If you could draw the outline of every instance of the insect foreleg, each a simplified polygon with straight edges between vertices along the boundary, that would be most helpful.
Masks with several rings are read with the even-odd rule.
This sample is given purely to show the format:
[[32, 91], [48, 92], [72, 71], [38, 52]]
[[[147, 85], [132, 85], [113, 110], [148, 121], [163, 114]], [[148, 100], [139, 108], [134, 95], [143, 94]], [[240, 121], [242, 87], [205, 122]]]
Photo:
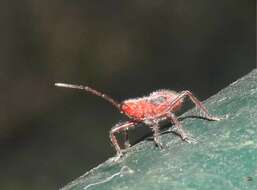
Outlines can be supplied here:
[[134, 127], [136, 123], [134, 122], [127, 122], [123, 123], [120, 123], [116, 125], [111, 129], [110, 134], [110, 139], [113, 145], [116, 150], [118, 158], [119, 157], [123, 155], [123, 154], [116, 137], [115, 135], [118, 133], [128, 130], [128, 128]]

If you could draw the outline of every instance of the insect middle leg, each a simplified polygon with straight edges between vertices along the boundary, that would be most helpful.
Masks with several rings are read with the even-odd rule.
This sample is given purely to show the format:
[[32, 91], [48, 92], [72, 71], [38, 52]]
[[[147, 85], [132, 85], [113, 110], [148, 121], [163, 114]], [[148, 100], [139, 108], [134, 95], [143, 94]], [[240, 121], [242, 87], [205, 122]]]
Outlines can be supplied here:
[[152, 125], [151, 128], [153, 132], [154, 141], [156, 145], [157, 146], [162, 149], [163, 147], [163, 146], [160, 140], [160, 128], [157, 122], [156, 124]]
[[163, 148], [163, 146], [160, 140], [160, 128], [158, 118], [154, 118], [156, 119], [146, 119], [142, 122], [151, 129], [153, 133], [153, 138], [155, 145], [161, 149]]
[[127, 130], [130, 128], [134, 127], [136, 123], [134, 122], [126, 122], [124, 123], [120, 123], [116, 125], [111, 129], [110, 134], [110, 139], [113, 145], [116, 150], [118, 158], [119, 157], [123, 155], [123, 154], [116, 137], [115, 135], [118, 133], [122, 132], [126, 132], [127, 134]]

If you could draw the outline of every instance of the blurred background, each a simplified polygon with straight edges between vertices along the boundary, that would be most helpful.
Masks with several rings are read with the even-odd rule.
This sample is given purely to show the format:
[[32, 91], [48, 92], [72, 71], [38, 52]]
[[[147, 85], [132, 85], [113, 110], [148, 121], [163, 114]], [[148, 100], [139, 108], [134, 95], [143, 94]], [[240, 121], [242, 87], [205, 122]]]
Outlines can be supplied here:
[[191, 89], [199, 99], [204, 100], [237, 79], [255, 68], [255, 50], [256, 17], [255, 12], [256, 2], [252, 0], [224, 0], [220, 1], [208, 0], [139, 0], [135, 1], [93, 0], [61, 0], [54, 1], [46, 0], [0, 1], [0, 83], [1, 89], [0, 104], [0, 189], [7, 190], [57, 189], [115, 154], [109, 140], [109, 130], [116, 123], [125, 119], [112, 107], [102, 99], [74, 90], [57, 88], [52, 85], [56, 82], [65, 82], [89, 85], [106, 93], [118, 100], [145, 95], [154, 90], [165, 88], [176, 90]]

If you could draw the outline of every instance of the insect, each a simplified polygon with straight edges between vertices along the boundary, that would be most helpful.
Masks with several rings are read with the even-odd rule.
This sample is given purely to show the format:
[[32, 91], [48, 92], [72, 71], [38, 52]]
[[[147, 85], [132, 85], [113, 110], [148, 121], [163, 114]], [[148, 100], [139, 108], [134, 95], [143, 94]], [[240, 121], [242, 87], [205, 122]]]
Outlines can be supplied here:
[[[152, 92], [149, 96], [125, 100], [121, 102], [119, 102], [107, 95], [88, 86], [77, 85], [62, 83], [55, 83], [55, 86], [60, 87], [70, 88], [83, 90], [88, 92], [94, 95], [101, 97], [110, 103], [119, 110], [120, 113], [123, 114], [129, 118], [128, 121], [116, 124], [110, 131], [110, 139], [117, 153], [117, 158], [121, 157], [126, 149], [130, 146], [128, 140], [128, 130], [134, 128], [140, 124], [144, 124], [150, 127], [153, 132], [153, 139], [156, 145], [160, 148], [162, 148], [162, 145], [160, 141], [160, 128], [159, 123], [164, 120], [167, 120], [174, 124], [174, 131], [185, 141], [189, 143], [193, 142], [194, 139], [190, 138], [183, 129], [178, 119], [175, 114], [182, 106], [185, 100], [185, 98], [189, 98], [195, 105], [198, 108], [202, 111], [204, 117], [209, 120], [221, 120], [217, 117], [211, 116], [206, 108], [191, 92], [187, 90], [179, 92], [168, 90], [160, 90]], [[125, 149], [121, 149], [116, 136], [119, 133], [123, 133], [125, 137]]]

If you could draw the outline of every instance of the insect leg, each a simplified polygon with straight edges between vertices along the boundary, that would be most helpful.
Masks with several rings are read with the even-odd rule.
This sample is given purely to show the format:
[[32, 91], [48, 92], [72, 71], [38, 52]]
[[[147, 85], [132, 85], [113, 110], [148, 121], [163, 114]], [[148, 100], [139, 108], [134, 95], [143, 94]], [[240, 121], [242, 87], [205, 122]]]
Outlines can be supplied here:
[[128, 130], [128, 128], [134, 127], [135, 126], [135, 122], [126, 122], [124, 123], [120, 123], [116, 125], [111, 129], [110, 134], [110, 139], [115, 149], [116, 149], [117, 155], [119, 157], [123, 155], [122, 152], [122, 151], [119, 145], [116, 137], [115, 134], [120, 133], [120, 132]]
[[156, 146], [157, 146], [162, 149], [163, 147], [163, 146], [160, 140], [160, 132], [159, 125], [157, 124], [155, 124], [152, 126], [151, 127], [153, 131], [154, 143], [155, 141]]
[[171, 131], [179, 135], [182, 139], [183, 140], [189, 143], [196, 143], [196, 140], [188, 136], [186, 132], [183, 130], [182, 126], [175, 115], [176, 114], [170, 113], [168, 113], [167, 118], [168, 116], [168, 120], [169, 118], [173, 124], [174, 123], [175, 126]]
[[192, 102], [196, 105], [196, 107], [200, 109], [204, 115], [204, 117], [205, 117], [210, 120], [217, 120], [217, 121], [221, 119], [217, 117], [215, 117], [210, 115], [207, 109], [202, 103], [202, 102], [197, 99], [190, 91], [186, 90], [187, 91], [182, 91], [177, 97], [173, 102], [172, 100], [171, 107], [174, 105], [180, 100], [186, 97], [187, 96], [189, 97]]
[[129, 141], [128, 130], [125, 130], [123, 133], [124, 139], [124, 143], [125, 149], [130, 147], [131, 146]]

